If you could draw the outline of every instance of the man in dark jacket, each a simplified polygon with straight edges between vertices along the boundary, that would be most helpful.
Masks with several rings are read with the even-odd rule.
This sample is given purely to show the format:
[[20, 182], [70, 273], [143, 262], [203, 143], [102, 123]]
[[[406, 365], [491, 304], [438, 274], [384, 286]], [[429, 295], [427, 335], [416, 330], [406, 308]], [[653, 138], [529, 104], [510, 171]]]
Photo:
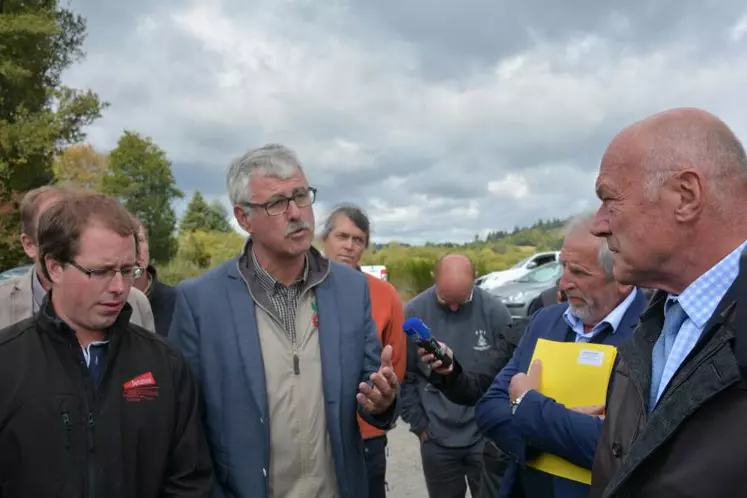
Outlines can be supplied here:
[[[487, 355], [484, 369], [471, 371], [464, 368], [458, 358], [454, 357], [452, 350], [446, 344], [441, 343], [453, 361], [452, 366], [448, 369], [441, 369], [442, 374], [438, 372], [441, 363], [421, 348], [416, 351], [421, 360], [432, 367], [428, 380], [436, 388], [452, 403], [474, 407], [490, 386], [495, 377], [509, 361], [520, 341], [524, 328], [523, 322], [520, 327], [515, 321], [507, 325]], [[504, 473], [509, 463], [508, 457], [491, 441], [486, 441], [483, 456], [479, 492], [475, 498], [495, 498], [498, 494]]]
[[139, 220], [133, 216], [138, 226], [139, 264], [146, 271], [134, 282], [133, 286], [145, 294], [149, 301], [154, 317], [156, 333], [165, 337], [168, 334], [175, 305], [175, 291], [173, 287], [161, 282], [158, 278], [156, 268], [150, 264], [147, 230]]
[[36, 315], [0, 331], [0, 498], [52, 497], [133, 498], [209, 498], [212, 492], [213, 474], [210, 456], [202, 429], [196, 383], [183, 356], [156, 335], [129, 322], [131, 308], [126, 302], [132, 282], [143, 271], [137, 264], [136, 229], [127, 211], [114, 200], [98, 194], [77, 194], [63, 202], [56, 202], [42, 214], [37, 230], [42, 270], [52, 285]]
[[657, 289], [632, 339], [621, 347], [608, 412], [594, 462], [591, 497], [598, 498], [657, 498], [661, 497], [728, 498], [745, 495], [744, 470], [747, 463], [747, 432], [743, 428], [747, 412], [744, 372], [747, 367], [747, 263], [743, 254], [747, 237], [747, 217], [743, 215], [747, 199], [747, 159], [744, 148], [731, 130], [719, 118], [699, 109], [676, 109], [657, 114], [624, 130], [612, 142], [603, 156], [596, 187], [602, 202], [591, 231], [606, 238], [613, 252], [615, 278], [622, 282]]
[[[402, 385], [403, 418], [421, 441], [421, 453], [428, 492], [431, 497], [464, 497], [466, 492], [466, 476], [472, 496], [480, 495], [480, 483], [482, 479], [484, 441], [475, 424], [473, 403], [456, 404], [439, 392], [431, 382], [430, 367], [418, 360], [416, 348], [409, 344], [406, 381]], [[510, 315], [506, 307], [496, 298], [473, 284], [475, 268], [466, 256], [458, 254], [444, 256], [437, 264], [434, 272], [435, 285], [410, 301], [405, 308], [405, 316], [421, 318], [432, 329], [434, 337], [450, 345], [467, 369], [477, 372], [492, 372], [496, 359], [508, 356], [504, 333], [510, 321]]]

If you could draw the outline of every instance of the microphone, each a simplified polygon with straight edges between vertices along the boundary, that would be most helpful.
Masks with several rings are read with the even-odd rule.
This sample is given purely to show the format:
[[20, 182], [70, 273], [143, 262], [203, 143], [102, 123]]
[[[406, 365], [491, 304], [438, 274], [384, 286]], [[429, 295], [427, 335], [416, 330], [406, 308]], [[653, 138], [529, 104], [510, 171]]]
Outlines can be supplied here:
[[413, 317], [406, 320], [403, 325], [403, 329], [407, 336], [426, 351], [442, 362], [442, 368], [449, 368], [453, 362], [447, 354], [445, 348], [442, 347], [431, 334], [430, 330], [420, 318]]

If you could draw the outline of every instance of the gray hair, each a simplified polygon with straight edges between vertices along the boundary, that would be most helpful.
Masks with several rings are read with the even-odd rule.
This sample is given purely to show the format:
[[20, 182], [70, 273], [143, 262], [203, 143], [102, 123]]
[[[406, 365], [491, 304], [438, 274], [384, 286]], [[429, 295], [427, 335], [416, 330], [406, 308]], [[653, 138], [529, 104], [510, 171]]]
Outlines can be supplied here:
[[370, 240], [370, 221], [368, 217], [362, 209], [356, 205], [347, 203], [336, 206], [327, 217], [324, 223], [321, 236], [322, 240], [326, 240], [334, 229], [337, 218], [341, 215], [343, 215], [350, 219], [356, 227], [365, 233], [366, 241], [365, 246], [368, 247]]
[[241, 205], [251, 201], [250, 180], [256, 174], [276, 177], [280, 179], [287, 179], [291, 177], [298, 171], [304, 172], [301, 164], [295, 152], [289, 148], [279, 144], [269, 144], [256, 149], [250, 150], [242, 156], [232, 161], [226, 179], [228, 193], [231, 205]]
[[731, 201], [724, 196], [724, 191], [738, 184], [747, 184], [747, 155], [742, 144], [727, 125], [714, 117], [712, 121], [707, 122], [682, 120], [660, 125], [655, 131], [652, 137], [653, 142], [648, 148], [642, 162], [644, 174], [643, 188], [646, 199], [653, 202], [657, 200], [660, 190], [668, 179], [677, 172], [689, 168], [697, 168], [707, 176], [710, 197], [715, 200]]
[[[589, 210], [573, 217], [567, 221], [563, 229], [564, 239], [567, 239], [573, 232], [590, 226], [596, 214], [596, 210]], [[600, 236], [600, 247], [598, 253], [598, 262], [608, 280], [614, 279], [613, 266], [613, 261], [612, 254], [609, 248], [606, 238]], [[591, 234], [589, 229], [589, 236]]]

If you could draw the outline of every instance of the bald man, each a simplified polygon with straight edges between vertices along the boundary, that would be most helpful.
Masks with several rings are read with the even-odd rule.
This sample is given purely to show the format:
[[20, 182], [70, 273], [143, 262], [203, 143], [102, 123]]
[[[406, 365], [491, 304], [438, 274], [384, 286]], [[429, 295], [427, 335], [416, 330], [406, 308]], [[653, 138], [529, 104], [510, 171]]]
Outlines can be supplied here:
[[632, 339], [621, 347], [606, 419], [594, 462], [591, 496], [595, 498], [654, 497], [724, 498], [745, 495], [744, 471], [747, 467], [747, 431], [743, 430], [747, 414], [747, 393], [742, 372], [747, 372], [747, 261], [743, 255], [747, 238], [747, 159], [744, 148], [729, 127], [715, 116], [699, 109], [676, 109], [654, 115], [625, 129], [611, 142], [602, 159], [596, 187], [602, 205], [593, 223], [592, 233], [606, 238], [613, 255], [614, 277], [621, 283], [657, 289]]
[[[428, 493], [431, 498], [464, 498], [468, 484], [472, 497], [479, 497], [484, 439], [475, 425], [474, 407], [453, 403], [431, 383], [431, 367], [418, 357], [417, 349], [411, 342], [408, 346], [408, 359], [406, 379], [402, 386], [403, 418], [420, 440], [422, 461]], [[405, 307], [405, 316], [422, 318], [437, 339], [449, 345], [465, 370], [480, 372], [494, 369], [495, 354], [504, 347], [504, 333], [511, 321], [509, 312], [499, 300], [480, 288], [473, 286], [475, 275], [474, 265], [464, 254], [452, 254], [441, 257], [434, 269], [435, 285], [412, 299]]]

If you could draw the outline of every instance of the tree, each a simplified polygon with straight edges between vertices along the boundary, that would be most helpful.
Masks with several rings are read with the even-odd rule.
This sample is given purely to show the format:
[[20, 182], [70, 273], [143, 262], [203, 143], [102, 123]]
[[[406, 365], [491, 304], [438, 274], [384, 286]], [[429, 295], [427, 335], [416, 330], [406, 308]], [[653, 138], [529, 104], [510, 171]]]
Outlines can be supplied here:
[[100, 190], [102, 181], [107, 169], [107, 156], [99, 153], [90, 145], [82, 144], [75, 144], [66, 148], [55, 159], [53, 165], [53, 171], [57, 182], [88, 190]]
[[177, 242], [175, 236], [176, 216], [171, 204], [173, 200], [183, 197], [183, 193], [176, 187], [170, 163], [165, 154], [151, 139], [130, 131], [125, 131], [117, 146], [109, 155], [109, 168], [102, 181], [102, 191], [120, 200], [128, 210], [144, 224], [148, 232], [150, 255], [157, 262], [166, 263], [174, 257], [177, 251]]
[[215, 231], [227, 233], [233, 231], [228, 219], [227, 211], [224, 206], [217, 200], [208, 204], [203, 196], [199, 191], [195, 191], [192, 198], [188, 204], [180, 223], [180, 232], [191, 232], [200, 231], [211, 232]]
[[226, 208], [220, 201], [216, 199], [209, 206], [209, 210], [207, 218], [207, 223], [208, 231], [214, 231], [226, 233], [233, 232], [233, 229], [228, 219], [228, 214]]
[[24, 192], [53, 181], [52, 161], [56, 153], [67, 144], [79, 142], [85, 137], [81, 130], [100, 116], [101, 110], [106, 106], [94, 92], [74, 90], [61, 85], [60, 76], [63, 70], [84, 56], [81, 48], [85, 35], [85, 20], [64, 8], [59, 8], [56, 1], [3, 0], [0, 4], [0, 269], [14, 266], [25, 260], [18, 239], [19, 228], [18, 203]]

